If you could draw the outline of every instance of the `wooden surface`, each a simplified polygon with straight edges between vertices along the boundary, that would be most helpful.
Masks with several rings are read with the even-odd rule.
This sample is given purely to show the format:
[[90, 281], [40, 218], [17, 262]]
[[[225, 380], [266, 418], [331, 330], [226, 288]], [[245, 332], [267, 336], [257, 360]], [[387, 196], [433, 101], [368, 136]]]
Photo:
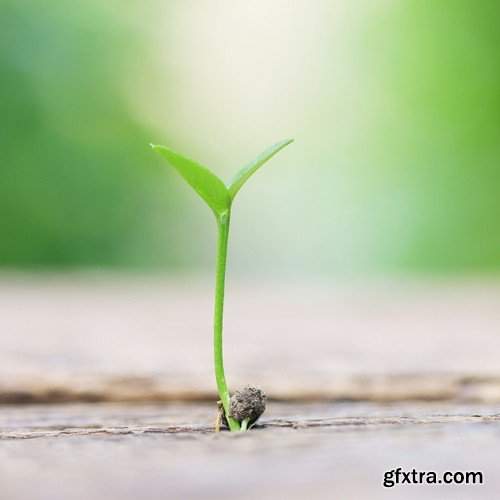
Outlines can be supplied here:
[[[247, 282], [234, 285], [229, 278], [225, 327], [225, 357], [228, 382], [232, 391], [248, 383], [259, 385], [272, 397], [283, 399], [341, 399], [372, 400], [437, 399], [500, 402], [500, 281], [472, 280], [375, 282], [369, 283], [299, 283]], [[211, 281], [98, 276], [41, 276], [0, 278], [0, 402], [114, 401], [211, 400], [215, 397], [212, 354], [212, 285]]]
[[[365, 498], [438, 499], [496, 499], [500, 490], [499, 464], [500, 460], [500, 405], [425, 403], [404, 403], [270, 404], [260, 426], [244, 434], [221, 433], [217, 435], [212, 432], [215, 409], [213, 405], [191, 404], [132, 405], [107, 403], [83, 405], [13, 406], [0, 408], [0, 499], [105, 500], [166, 499], [285, 498], [298, 499]], [[399, 467], [405, 470], [434, 471], [440, 475], [446, 471], [481, 471], [484, 477], [483, 485], [398, 485], [389, 490], [382, 486], [384, 472]]]
[[[490, 280], [349, 283], [241, 283], [228, 286], [225, 350], [228, 379], [232, 390], [251, 382], [262, 386], [271, 399], [259, 427], [245, 434], [213, 433], [216, 395], [212, 371], [211, 342], [212, 289], [210, 281], [99, 276], [40, 276], [35, 277], [3, 276], [0, 280], [0, 500], [263, 499], [359, 499], [391, 497], [405, 499], [497, 499], [500, 492], [500, 360], [500, 281]], [[485, 477], [483, 485], [398, 485], [389, 490], [382, 486], [383, 472], [400, 467], [406, 471], [481, 471]]]

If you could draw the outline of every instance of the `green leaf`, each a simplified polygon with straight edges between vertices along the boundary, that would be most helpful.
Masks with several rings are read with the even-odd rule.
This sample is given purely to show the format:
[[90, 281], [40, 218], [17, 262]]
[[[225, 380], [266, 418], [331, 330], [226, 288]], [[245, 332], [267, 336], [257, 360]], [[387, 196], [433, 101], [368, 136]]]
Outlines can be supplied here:
[[228, 190], [222, 181], [207, 169], [201, 165], [193, 161], [166, 147], [151, 144], [151, 147], [167, 160], [170, 165], [178, 172], [212, 209], [216, 217], [220, 217], [222, 213], [230, 207], [232, 201]]
[[272, 146], [266, 150], [241, 169], [228, 185], [229, 195], [233, 201], [236, 195], [236, 194], [244, 183], [248, 180], [249, 177], [274, 155], [289, 144], [293, 142], [293, 139], [286, 139]]

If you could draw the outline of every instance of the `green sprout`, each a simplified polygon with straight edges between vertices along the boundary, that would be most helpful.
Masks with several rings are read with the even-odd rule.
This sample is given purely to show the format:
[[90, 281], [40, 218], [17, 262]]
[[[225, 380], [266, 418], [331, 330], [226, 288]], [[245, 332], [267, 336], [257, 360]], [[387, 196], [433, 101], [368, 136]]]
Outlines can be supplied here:
[[201, 165], [166, 147], [151, 144], [152, 148], [160, 154], [175, 169], [212, 209], [216, 219], [218, 230], [214, 319], [214, 353], [215, 373], [218, 390], [227, 423], [231, 431], [247, 430], [250, 418], [244, 418], [239, 421], [231, 416], [230, 409], [230, 399], [223, 364], [223, 347], [222, 342], [224, 299], [228, 239], [232, 204], [237, 193], [246, 181], [266, 162], [278, 152], [294, 140], [288, 139], [271, 146], [240, 170], [227, 186], [215, 175]]

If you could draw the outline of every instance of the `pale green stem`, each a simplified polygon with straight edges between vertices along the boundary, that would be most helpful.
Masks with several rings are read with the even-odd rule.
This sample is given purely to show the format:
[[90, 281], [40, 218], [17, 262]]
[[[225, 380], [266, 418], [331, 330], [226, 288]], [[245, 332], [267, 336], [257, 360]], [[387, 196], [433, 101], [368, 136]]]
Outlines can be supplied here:
[[247, 431], [248, 425], [250, 419], [248, 418], [246, 419], [245, 419], [241, 422], [241, 426], [240, 430], [243, 431]]
[[238, 422], [229, 416], [229, 410], [230, 398], [225, 377], [223, 361], [223, 344], [222, 340], [225, 279], [227, 252], [230, 218], [230, 208], [217, 219], [218, 229], [217, 263], [216, 274], [215, 303], [214, 314], [214, 353], [215, 373], [219, 395], [222, 403], [229, 426], [232, 431], [236, 431], [240, 430], [240, 426]]

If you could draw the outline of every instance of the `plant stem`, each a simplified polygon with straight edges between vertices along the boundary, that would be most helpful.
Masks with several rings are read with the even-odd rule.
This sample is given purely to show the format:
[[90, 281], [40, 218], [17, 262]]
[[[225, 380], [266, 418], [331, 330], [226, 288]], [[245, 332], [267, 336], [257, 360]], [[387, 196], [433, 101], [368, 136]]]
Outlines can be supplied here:
[[247, 431], [248, 424], [250, 419], [248, 418], [246, 419], [245, 419], [241, 422], [241, 426], [240, 430], [243, 431]]
[[223, 344], [222, 339], [225, 278], [230, 218], [230, 207], [217, 219], [218, 229], [217, 264], [216, 271], [215, 305], [214, 312], [214, 354], [215, 372], [218, 390], [228, 423], [231, 431], [236, 431], [240, 430], [240, 426], [238, 422], [229, 416], [229, 410], [230, 398], [225, 377], [223, 362]]

